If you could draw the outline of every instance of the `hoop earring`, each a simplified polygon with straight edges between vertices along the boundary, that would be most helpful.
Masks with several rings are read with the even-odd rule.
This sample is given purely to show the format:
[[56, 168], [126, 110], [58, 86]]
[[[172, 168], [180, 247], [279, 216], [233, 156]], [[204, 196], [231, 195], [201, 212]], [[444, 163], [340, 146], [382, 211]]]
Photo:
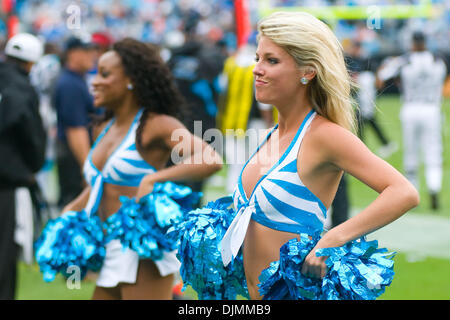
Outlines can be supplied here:
[[305, 85], [310, 81], [306, 78], [304, 77], [303, 76], [300, 80], [301, 83]]
[[134, 87], [133, 86], [130, 82], [127, 86], [128, 91], [129, 90], [133, 90]]

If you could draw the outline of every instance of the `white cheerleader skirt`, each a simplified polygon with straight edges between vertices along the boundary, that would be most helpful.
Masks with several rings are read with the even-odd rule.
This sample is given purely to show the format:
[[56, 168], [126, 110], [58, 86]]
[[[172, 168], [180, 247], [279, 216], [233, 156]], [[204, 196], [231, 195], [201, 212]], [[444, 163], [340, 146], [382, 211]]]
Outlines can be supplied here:
[[[115, 239], [106, 244], [106, 255], [96, 283], [100, 287], [106, 287], [108, 288], [115, 287], [120, 283], [135, 283], [136, 281], [139, 262], [139, 256], [136, 252], [128, 248], [124, 249], [119, 240]], [[162, 259], [154, 262], [158, 269], [161, 276], [163, 277], [179, 271], [181, 264], [176, 256], [176, 251], [164, 252]]]

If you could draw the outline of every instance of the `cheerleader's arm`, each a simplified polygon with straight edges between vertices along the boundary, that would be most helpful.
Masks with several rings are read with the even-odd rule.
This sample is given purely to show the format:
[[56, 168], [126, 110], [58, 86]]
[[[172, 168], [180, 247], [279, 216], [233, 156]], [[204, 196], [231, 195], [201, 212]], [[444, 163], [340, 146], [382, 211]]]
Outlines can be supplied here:
[[346, 172], [371, 188], [379, 194], [371, 203], [358, 214], [328, 231], [318, 242], [316, 246], [306, 258], [301, 271], [305, 274], [318, 277], [323, 277], [326, 271], [325, 261], [327, 257], [315, 257], [315, 251], [320, 248], [340, 247], [351, 241], [366, 235], [394, 221], [419, 204], [419, 196], [417, 191], [411, 183], [397, 170], [388, 163], [371, 152], [360, 139], [349, 131], [331, 122], [324, 122], [320, 129], [315, 131], [314, 145], [319, 145], [325, 156], [321, 164], [325, 163]]
[[[137, 193], [137, 199], [151, 192], [153, 187], [154, 183], [170, 181], [174, 182], [179, 181], [195, 181], [201, 180], [210, 176], [222, 168], [223, 160], [219, 153], [210, 145], [201, 138], [193, 134], [178, 120], [170, 116], [164, 115], [159, 115], [152, 120], [156, 125], [151, 127], [153, 138], [162, 141], [170, 152], [170, 158], [174, 164], [173, 166], [164, 168], [146, 176], [142, 180]], [[214, 143], [223, 143], [223, 138], [219, 130], [213, 130], [210, 138], [214, 138]], [[216, 146], [216, 149], [223, 148], [223, 146]]]

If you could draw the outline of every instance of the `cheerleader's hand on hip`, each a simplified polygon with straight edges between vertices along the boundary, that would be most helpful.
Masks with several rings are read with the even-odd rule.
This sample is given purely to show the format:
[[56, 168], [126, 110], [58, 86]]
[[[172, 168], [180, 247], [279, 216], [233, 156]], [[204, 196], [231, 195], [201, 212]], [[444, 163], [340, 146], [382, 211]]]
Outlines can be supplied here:
[[321, 279], [324, 278], [327, 272], [327, 267], [325, 263], [325, 262], [328, 257], [326, 256], [317, 257], [316, 254], [316, 250], [319, 248], [314, 248], [307, 256], [304, 261], [302, 266], [301, 273], [306, 276], [308, 277]]
[[137, 191], [136, 198], [136, 202], [138, 202], [141, 198], [150, 193], [153, 191], [153, 186], [154, 188], [155, 181], [153, 180], [151, 175], [147, 175], [142, 179]]

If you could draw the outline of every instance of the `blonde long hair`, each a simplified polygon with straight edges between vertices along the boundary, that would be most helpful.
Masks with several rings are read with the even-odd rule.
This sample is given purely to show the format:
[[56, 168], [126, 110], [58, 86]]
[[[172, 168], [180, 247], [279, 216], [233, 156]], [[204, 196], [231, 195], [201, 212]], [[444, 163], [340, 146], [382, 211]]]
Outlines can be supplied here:
[[345, 64], [342, 46], [334, 34], [327, 25], [310, 14], [303, 12], [276, 12], [258, 22], [258, 37], [265, 36], [288, 52], [295, 60], [299, 67], [313, 67], [317, 74], [308, 86], [308, 95], [313, 107], [320, 115], [341, 126], [355, 132], [356, 128], [355, 113], [350, 94], [350, 90], [353, 85]]

